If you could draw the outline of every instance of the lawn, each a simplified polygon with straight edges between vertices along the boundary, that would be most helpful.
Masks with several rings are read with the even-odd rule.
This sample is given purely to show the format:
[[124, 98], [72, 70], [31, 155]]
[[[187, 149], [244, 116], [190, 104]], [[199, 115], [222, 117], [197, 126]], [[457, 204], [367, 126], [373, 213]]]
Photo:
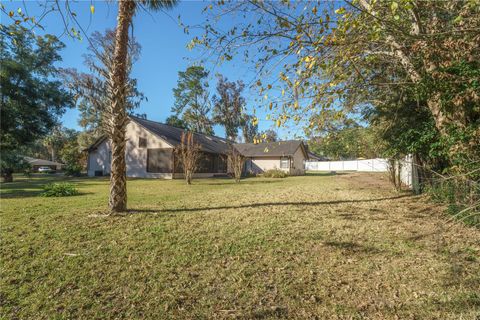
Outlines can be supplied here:
[[198, 179], [189, 187], [180, 180], [128, 180], [130, 214], [120, 217], [107, 217], [108, 181], [103, 178], [69, 179], [79, 187], [81, 195], [62, 198], [39, 197], [40, 187], [54, 177], [17, 178], [18, 182], [1, 185], [1, 319], [99, 318], [132, 319], [262, 319], [285, 318], [314, 319], [478, 319], [480, 312], [480, 230], [455, 223], [448, 223], [441, 207], [431, 204], [425, 197], [394, 193], [382, 175], [367, 174], [318, 175], [280, 179], [250, 178], [237, 183], [227, 179]]

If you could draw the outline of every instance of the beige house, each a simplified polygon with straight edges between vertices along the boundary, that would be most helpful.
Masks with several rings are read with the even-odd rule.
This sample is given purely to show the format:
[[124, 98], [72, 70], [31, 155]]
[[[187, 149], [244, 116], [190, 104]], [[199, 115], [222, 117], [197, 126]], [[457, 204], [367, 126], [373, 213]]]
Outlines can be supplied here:
[[304, 163], [308, 158], [308, 154], [305, 146], [303, 142], [299, 140], [291, 140], [289, 141], [282, 141], [266, 143], [252, 144], [254, 143], [236, 144], [235, 146], [240, 153], [247, 157], [247, 160], [245, 164], [245, 171], [254, 174], [273, 169], [279, 169], [284, 171], [291, 175], [301, 175], [305, 174]]
[[[131, 116], [126, 133], [126, 155], [127, 177], [172, 179], [183, 177], [182, 167], [174, 151], [180, 144], [183, 129], [152, 121]], [[291, 175], [304, 174], [304, 161], [307, 157], [305, 147], [301, 141], [283, 141], [282, 142], [255, 144], [233, 144], [237, 149], [249, 158], [246, 164], [246, 172], [259, 172], [270, 169], [277, 168], [287, 171]], [[228, 174], [227, 157], [232, 142], [223, 138], [195, 133], [194, 141], [200, 145], [201, 156], [195, 177], [205, 177], [224, 176]], [[110, 175], [111, 149], [110, 141], [105, 137], [101, 137], [87, 149], [88, 153], [87, 170], [89, 176], [97, 176]]]
[[[152, 121], [131, 116], [126, 133], [126, 155], [127, 177], [162, 178], [166, 179], [179, 178], [183, 176], [183, 171], [174, 150], [181, 143], [182, 129]], [[227, 174], [227, 163], [228, 141], [222, 138], [200, 134], [194, 134], [194, 141], [200, 145], [202, 154], [195, 177], [209, 177]], [[87, 149], [88, 153], [87, 171], [89, 176], [101, 176], [110, 174], [111, 152], [110, 140], [103, 136]]]

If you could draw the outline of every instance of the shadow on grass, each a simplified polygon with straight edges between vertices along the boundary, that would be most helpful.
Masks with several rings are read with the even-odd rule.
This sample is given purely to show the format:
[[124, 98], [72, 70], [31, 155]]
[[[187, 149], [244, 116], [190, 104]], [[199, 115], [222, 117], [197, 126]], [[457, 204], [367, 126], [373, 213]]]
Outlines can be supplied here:
[[92, 192], [80, 192], [74, 195], [66, 196], [61, 196], [43, 197], [42, 194], [45, 190], [41, 189], [40, 190], [18, 191], [10, 193], [1, 193], [0, 195], [0, 199], [16, 199], [21, 198], [36, 197], [40, 197], [45, 199], [60, 198], [64, 198], [77, 197], [81, 196], [95, 194]]
[[251, 208], [265, 207], [276, 206], [309, 206], [328, 205], [332, 205], [348, 203], [361, 203], [381, 201], [391, 200], [403, 198], [412, 196], [410, 195], [399, 195], [399, 196], [380, 198], [370, 199], [348, 200], [316, 201], [318, 202], [276, 202], [256, 203], [241, 205], [222, 206], [212, 207], [184, 208], [162, 209], [135, 209], [129, 210], [129, 213], [135, 214], [140, 213], [164, 213], [187, 212], [205, 211], [234, 209]]
[[382, 251], [376, 248], [375, 247], [362, 245], [355, 242], [345, 241], [328, 241], [323, 243], [325, 244], [325, 245], [346, 251], [349, 253], [381, 253]]
[[[277, 183], [282, 181], [284, 179], [278, 179], [272, 178], [272, 180], [254, 180], [258, 178], [250, 178], [246, 179], [242, 179], [238, 184], [239, 185], [245, 185], [264, 184]], [[226, 185], [226, 183], [224, 182], [208, 182], [204, 183], [200, 183], [199, 185]], [[232, 178], [229, 183], [232, 184], [237, 184]]]
[[354, 173], [354, 171], [350, 172], [339, 172], [331, 171], [325, 172], [327, 171], [319, 172], [312, 171], [308, 171], [304, 174], [307, 176], [333, 176], [342, 175], [346, 175], [350, 173]]

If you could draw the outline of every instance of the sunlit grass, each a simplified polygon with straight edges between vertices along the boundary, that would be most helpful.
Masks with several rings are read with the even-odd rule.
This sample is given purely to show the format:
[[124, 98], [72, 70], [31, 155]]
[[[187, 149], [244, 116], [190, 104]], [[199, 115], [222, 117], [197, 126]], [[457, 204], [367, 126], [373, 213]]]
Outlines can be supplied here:
[[251, 318], [367, 318], [372, 319], [409, 318], [474, 319], [479, 314], [480, 260], [480, 238], [478, 230], [458, 224], [445, 225], [446, 220], [440, 210], [419, 197], [394, 193], [381, 175], [317, 175], [279, 179], [254, 178], [243, 180], [238, 184], [228, 179], [201, 179], [188, 186], [181, 180], [168, 181], [135, 179], [128, 182], [130, 214], [122, 217], [107, 217], [108, 181], [104, 178], [67, 179], [78, 187], [80, 195], [66, 198], [45, 198], [38, 195], [44, 185], [54, 179], [66, 179], [47, 176], [28, 179], [17, 177], [18, 182], [1, 185], [1, 318], [38, 319], [63, 318], [176, 319]]

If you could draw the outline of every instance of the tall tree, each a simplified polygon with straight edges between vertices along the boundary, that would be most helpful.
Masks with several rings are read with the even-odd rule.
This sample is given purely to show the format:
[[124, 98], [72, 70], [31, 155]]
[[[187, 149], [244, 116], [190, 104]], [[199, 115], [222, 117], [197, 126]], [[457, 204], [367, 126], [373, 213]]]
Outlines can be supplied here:
[[128, 0], [118, 1], [118, 6], [117, 25], [115, 33], [115, 44], [112, 69], [109, 75], [107, 84], [109, 103], [106, 112], [107, 119], [106, 124], [107, 134], [111, 142], [112, 150], [110, 184], [110, 191], [109, 206], [112, 213], [125, 211], [127, 207], [126, 166], [125, 157], [125, 141], [126, 127], [128, 123], [127, 110], [127, 95], [126, 86], [127, 82], [129, 33], [129, 29], [132, 24], [132, 19], [138, 6], [144, 6], [151, 10], [158, 10], [171, 7], [177, 2], [174, 0], [142, 0], [138, 1]]
[[245, 115], [242, 120], [241, 129], [242, 127], [243, 141], [246, 143], [253, 143], [259, 137], [258, 124], [255, 120], [256, 118], [250, 115]]
[[175, 115], [170, 115], [172, 116], [167, 117], [166, 122], [165, 120], [166, 124], [167, 124], [171, 126], [183, 129], [189, 129], [187, 123]]
[[210, 103], [207, 78], [209, 73], [201, 66], [190, 66], [184, 71], [180, 71], [178, 74], [177, 87], [173, 89], [175, 99], [175, 103], [172, 111], [187, 125], [189, 129], [195, 132], [207, 134], [213, 134], [212, 122], [209, 118], [211, 108]]
[[214, 106], [213, 111], [213, 119], [215, 123], [222, 125], [225, 129], [227, 139], [236, 140], [238, 135], [238, 130], [245, 121], [245, 107], [246, 103], [242, 93], [245, 87], [242, 81], [231, 82], [226, 78], [221, 75], [218, 75], [218, 82], [216, 88], [217, 92], [213, 97], [213, 102]]
[[[109, 102], [108, 98], [107, 83], [109, 73], [113, 67], [113, 57], [115, 45], [115, 30], [107, 30], [103, 33], [93, 32], [89, 39], [88, 53], [84, 55], [84, 60], [83, 64], [90, 70], [90, 73], [84, 73], [80, 72], [75, 69], [62, 69], [62, 75], [71, 91], [75, 96], [77, 103], [77, 107], [80, 112], [79, 124], [90, 134], [96, 138], [104, 133], [104, 121], [105, 111]], [[128, 113], [130, 113], [139, 106], [140, 102], [144, 99], [144, 95], [137, 90], [137, 80], [130, 77], [132, 66], [138, 59], [140, 55], [141, 47], [132, 37], [129, 41], [127, 57], [127, 71], [126, 108]]]
[[[205, 25], [205, 37], [193, 39], [193, 44], [201, 44], [224, 59], [229, 60], [237, 53], [249, 59], [258, 67], [258, 87], [267, 104], [271, 103], [278, 125], [291, 120], [302, 122], [311, 115], [333, 109], [339, 115], [357, 112], [370, 106], [383, 106], [385, 93], [411, 91], [417, 103], [424, 103], [439, 135], [446, 144], [450, 145], [448, 157], [451, 163], [462, 153], [471, 162], [478, 162], [480, 157], [476, 142], [480, 139], [480, 86], [476, 80], [480, 73], [480, 58], [478, 26], [480, 22], [480, 6], [474, 1], [381, 1], [359, 0], [358, 1], [326, 2], [319, 6], [317, 2], [265, 1], [249, 1], [238, 3], [219, 1], [207, 14], [215, 15]], [[223, 24], [217, 19], [229, 19], [242, 14], [246, 21], [241, 27], [237, 26], [225, 30], [217, 27]], [[318, 124], [313, 121], [305, 123], [312, 128]]]
[[265, 141], [268, 142], [274, 142], [278, 141], [278, 136], [277, 132], [272, 129], [268, 129], [260, 133], [260, 137]]
[[66, 107], [72, 107], [72, 98], [64, 88], [58, 78], [58, 71], [54, 66], [55, 62], [62, 60], [58, 52], [65, 46], [53, 35], [36, 36], [28, 29], [14, 25], [7, 27], [0, 25], [0, 56], [2, 71], [0, 75], [1, 98], [0, 119], [1, 123], [0, 130], [0, 137], [1, 169], [6, 181], [11, 180], [11, 174], [18, 161], [18, 148], [33, 142], [37, 139], [43, 137], [58, 123], [58, 119], [63, 113]]

